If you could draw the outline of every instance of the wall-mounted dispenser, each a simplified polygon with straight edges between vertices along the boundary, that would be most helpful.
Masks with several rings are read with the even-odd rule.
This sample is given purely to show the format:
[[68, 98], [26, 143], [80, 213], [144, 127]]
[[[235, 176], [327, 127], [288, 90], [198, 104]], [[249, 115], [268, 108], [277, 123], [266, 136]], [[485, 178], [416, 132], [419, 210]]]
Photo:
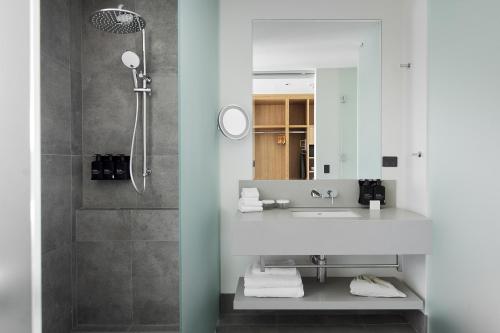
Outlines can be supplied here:
[[91, 167], [91, 179], [94, 180], [102, 180], [103, 178], [103, 166], [102, 159], [100, 154], [96, 154], [95, 156], [95, 160], [92, 162]]
[[382, 184], [382, 180], [378, 179], [376, 180], [362, 179], [358, 181], [360, 190], [359, 195], [358, 203], [362, 205], [369, 205], [371, 200], [379, 200], [381, 205], [385, 205], [385, 188]]
[[117, 155], [107, 154], [106, 155], [96, 154], [94, 160], [91, 165], [91, 180], [130, 180], [130, 156], [122, 154]]

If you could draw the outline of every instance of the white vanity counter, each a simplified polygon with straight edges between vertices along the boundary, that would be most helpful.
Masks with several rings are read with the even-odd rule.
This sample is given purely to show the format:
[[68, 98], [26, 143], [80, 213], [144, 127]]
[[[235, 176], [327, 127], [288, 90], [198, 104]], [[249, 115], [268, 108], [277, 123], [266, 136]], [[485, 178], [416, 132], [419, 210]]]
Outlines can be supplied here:
[[[384, 208], [379, 211], [374, 211], [364, 208], [340, 208], [336, 209], [314, 208], [291, 208], [286, 210], [275, 209], [257, 213], [245, 213], [236, 212], [232, 226], [232, 254], [237, 255], [315, 255], [319, 254], [332, 255], [358, 255], [431, 254], [431, 222], [429, 218], [404, 209], [394, 208]], [[358, 217], [297, 217], [296, 211], [318, 212], [323, 211], [349, 211]]]

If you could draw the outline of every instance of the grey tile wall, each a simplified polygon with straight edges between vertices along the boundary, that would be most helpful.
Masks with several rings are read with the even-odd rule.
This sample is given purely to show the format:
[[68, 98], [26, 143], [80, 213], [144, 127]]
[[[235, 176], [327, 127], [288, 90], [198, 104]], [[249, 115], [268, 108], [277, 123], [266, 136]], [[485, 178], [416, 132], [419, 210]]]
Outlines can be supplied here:
[[77, 212], [77, 224], [76, 228], [77, 250], [76, 260], [77, 272], [76, 280], [77, 298], [76, 310], [78, 327], [93, 325], [113, 325], [117, 328], [121, 325], [165, 325], [176, 328], [179, 323], [179, 255], [178, 230], [179, 226], [177, 210], [151, 209], [130, 210], [126, 209], [82, 209]]
[[44, 333], [68, 333], [71, 328], [71, 277], [70, 273], [71, 267], [71, 245], [62, 246], [43, 255], [42, 256], [42, 319], [43, 317], [42, 329]]
[[81, 168], [82, 164], [81, 153], [81, 100], [81, 4], [79, 0], [41, 0], [41, 113], [42, 213], [42, 285], [43, 333], [68, 333], [72, 326], [72, 277], [75, 271], [72, 266], [74, 213], [81, 205]]
[[[83, 0], [82, 56], [83, 124], [83, 188], [82, 205], [86, 208], [178, 208], [178, 171], [177, 86], [177, 1], [171, 0], [107, 0], [103, 1]], [[135, 115], [135, 96], [133, 92], [131, 72], [121, 63], [121, 54], [126, 50], [133, 50], [142, 57], [142, 38], [140, 33], [123, 35], [102, 32], [97, 30], [88, 23], [88, 16], [95, 10], [108, 7], [115, 7], [122, 2], [127, 9], [134, 10], [146, 19], [146, 37], [149, 74], [152, 78], [152, 95], [148, 100], [148, 140], [149, 158], [152, 174], [147, 180], [148, 189], [144, 195], [137, 195], [129, 182], [120, 183], [116, 182], [109, 183], [90, 181], [88, 174], [93, 155], [97, 153], [129, 153]], [[138, 183], [142, 182], [141, 171], [142, 139], [139, 134], [136, 144], [136, 172]], [[140, 123], [138, 134], [142, 133]]]
[[[178, 331], [179, 317], [178, 189], [177, 88], [177, 0], [41, 0], [42, 36], [42, 173], [43, 290], [44, 332], [66, 333], [76, 326], [94, 329], [102, 325], [104, 331], [121, 328], [127, 331]], [[149, 159], [153, 174], [148, 180], [148, 192], [142, 196], [136, 195], [129, 182], [93, 182], [89, 180], [90, 163], [95, 153], [129, 153], [135, 107], [131, 74], [121, 63], [121, 53], [128, 49], [141, 54], [141, 34], [115, 35], [95, 30], [88, 22], [89, 14], [96, 9], [114, 7], [123, 3], [126, 8], [140, 12], [147, 19], [148, 68], [153, 80], [153, 94], [149, 100]], [[140, 166], [141, 143], [140, 138], [137, 142], [137, 165]], [[134, 210], [102, 208], [148, 208]], [[100, 209], [79, 210], [83, 207]]]

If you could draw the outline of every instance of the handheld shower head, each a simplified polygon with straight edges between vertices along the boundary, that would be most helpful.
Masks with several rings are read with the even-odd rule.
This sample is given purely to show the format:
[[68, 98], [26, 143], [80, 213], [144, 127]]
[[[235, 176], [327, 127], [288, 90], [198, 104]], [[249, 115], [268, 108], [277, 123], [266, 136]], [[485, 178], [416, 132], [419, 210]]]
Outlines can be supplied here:
[[140, 64], [140, 59], [138, 55], [134, 52], [130, 51], [125, 51], [122, 55], [122, 57], [121, 58], [124, 65], [129, 68], [134, 69], [138, 68]]
[[133, 80], [134, 84], [134, 88], [138, 88], [137, 74], [137, 70], [136, 69], [138, 68], [140, 64], [140, 60], [139, 56], [135, 53], [131, 51], [125, 51], [122, 55], [122, 61], [125, 66], [132, 69]]

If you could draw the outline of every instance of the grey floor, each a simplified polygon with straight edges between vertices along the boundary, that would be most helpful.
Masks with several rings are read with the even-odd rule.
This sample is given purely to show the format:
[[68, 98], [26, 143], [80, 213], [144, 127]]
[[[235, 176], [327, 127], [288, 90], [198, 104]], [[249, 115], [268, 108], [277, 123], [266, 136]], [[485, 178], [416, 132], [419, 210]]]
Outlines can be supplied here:
[[332, 314], [276, 313], [263, 313], [259, 314], [253, 313], [249, 314], [239, 313], [227, 313], [221, 315], [217, 329], [217, 333], [277, 333], [288, 332], [297, 333], [301, 332], [324, 333], [328, 332], [339, 333], [416, 333], [403, 316], [392, 314], [372, 314], [360, 315]]

